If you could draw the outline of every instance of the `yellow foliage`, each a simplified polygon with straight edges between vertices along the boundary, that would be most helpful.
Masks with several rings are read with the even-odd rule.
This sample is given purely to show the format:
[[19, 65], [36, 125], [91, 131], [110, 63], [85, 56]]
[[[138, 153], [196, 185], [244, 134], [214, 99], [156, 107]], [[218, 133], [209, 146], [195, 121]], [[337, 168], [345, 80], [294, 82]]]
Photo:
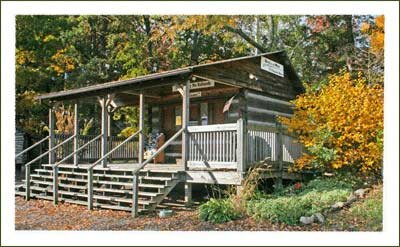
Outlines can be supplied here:
[[375, 22], [373, 26], [367, 23], [362, 23], [360, 30], [363, 34], [364, 33], [368, 34], [371, 42], [371, 48], [372, 52], [377, 53], [383, 52], [384, 48], [384, 15], [380, 15], [375, 18]]
[[325, 154], [327, 163], [322, 165], [328, 169], [339, 169], [349, 167], [353, 167], [364, 173], [381, 171], [383, 149], [382, 145], [383, 133], [383, 87], [379, 85], [368, 85], [360, 73], [356, 78], [352, 78], [349, 73], [341, 73], [329, 77], [329, 82], [318, 91], [309, 90], [294, 101], [295, 109], [293, 118], [281, 118], [282, 123], [288, 126], [289, 131], [296, 133], [299, 137], [299, 141], [309, 150], [313, 150], [296, 161], [295, 168], [300, 169], [308, 169], [314, 167], [316, 162], [321, 161], [315, 151]]
[[59, 75], [65, 72], [69, 72], [75, 69], [75, 62], [73, 57], [67, 54], [70, 48], [72, 47], [68, 47], [63, 49], [56, 51], [58, 52], [51, 57], [51, 59], [56, 63], [52, 64], [51, 65], [51, 66], [58, 75], [59, 73]]

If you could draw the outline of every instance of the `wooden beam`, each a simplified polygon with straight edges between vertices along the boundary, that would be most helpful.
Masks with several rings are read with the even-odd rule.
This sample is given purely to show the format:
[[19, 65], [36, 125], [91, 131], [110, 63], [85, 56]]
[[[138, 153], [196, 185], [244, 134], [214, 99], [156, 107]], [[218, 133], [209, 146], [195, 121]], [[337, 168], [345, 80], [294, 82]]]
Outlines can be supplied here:
[[132, 180], [132, 185], [133, 183], [132, 190], [132, 195], [133, 193], [132, 202], [132, 217], [137, 217], [138, 213], [138, 175], [136, 174], [134, 174]]
[[225, 82], [221, 80], [217, 80], [204, 76], [194, 74], [193, 77], [193, 78], [197, 78], [209, 81], [214, 81], [220, 84], [226, 85], [237, 88], [241, 88], [241, 87], [228, 82]]
[[[124, 91], [121, 93], [126, 94], [137, 96], [140, 96], [141, 93], [137, 93], [129, 91]], [[145, 94], [144, 97], [146, 98], [161, 99], [161, 97], [160, 96]]]
[[87, 186], [88, 194], [88, 198], [87, 205], [89, 210], [93, 209], [93, 169], [88, 169], [88, 175], [87, 173], [88, 181]]
[[[103, 156], [107, 153], [107, 149], [108, 125], [108, 114], [106, 102], [106, 98], [104, 97], [100, 102], [102, 108], [101, 115], [101, 132], [102, 136], [101, 141], [101, 156]], [[107, 165], [107, 159], [103, 159], [102, 162], [101, 161], [103, 167], [106, 167]]]
[[187, 164], [189, 149], [189, 139], [188, 126], [190, 110], [190, 80], [186, 80], [186, 84], [183, 86], [182, 107], [182, 127], [183, 131], [182, 136], [182, 164], [184, 165], [184, 169], [187, 170]]
[[58, 202], [58, 167], [53, 167], [53, 203], [55, 206]]
[[[78, 139], [79, 135], [79, 128], [78, 111], [78, 105], [76, 102], [74, 105], [74, 134], [75, 134], [73, 146], [73, 151], [75, 152], [79, 147]], [[79, 165], [78, 164], [78, 153], [76, 152], [73, 156], [73, 161], [75, 166]]]
[[237, 170], [239, 174], [241, 180], [243, 179], [245, 171], [246, 171], [247, 143], [247, 130], [245, 121], [242, 117], [237, 120], [237, 161], [238, 163]]
[[25, 166], [25, 171], [26, 187], [26, 196], [25, 198], [28, 202], [30, 199], [30, 165], [26, 165], [28, 166]]
[[139, 140], [138, 163], [141, 164], [143, 163], [144, 142], [144, 96], [142, 93], [138, 96], [140, 97], [139, 102], [139, 130], [141, 131], [139, 134]]
[[[53, 148], [55, 145], [55, 137], [54, 139], [55, 133], [55, 118], [54, 111], [52, 107], [50, 107], [49, 112], [49, 149]], [[49, 164], [53, 164], [55, 161], [55, 153], [54, 151], [50, 151], [49, 154]]]

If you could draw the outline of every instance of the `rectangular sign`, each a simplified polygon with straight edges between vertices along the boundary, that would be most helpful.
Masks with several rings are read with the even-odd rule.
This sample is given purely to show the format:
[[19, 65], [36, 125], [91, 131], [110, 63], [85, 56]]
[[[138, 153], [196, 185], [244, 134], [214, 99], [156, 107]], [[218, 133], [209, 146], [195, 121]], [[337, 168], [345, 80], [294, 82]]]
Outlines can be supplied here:
[[282, 77], [284, 77], [284, 66], [267, 58], [263, 57], [261, 57], [261, 69], [262, 69], [269, 72], [279, 76]]
[[202, 93], [200, 92], [190, 92], [190, 98], [192, 98], [201, 97], [202, 95]]
[[[215, 82], [210, 80], [204, 80], [206, 81], [202, 81], [194, 82], [190, 83], [190, 89], [197, 89], [213, 87], [215, 86]], [[172, 91], [174, 92], [178, 91], [178, 87], [174, 85], [173, 87], [172, 85]]]

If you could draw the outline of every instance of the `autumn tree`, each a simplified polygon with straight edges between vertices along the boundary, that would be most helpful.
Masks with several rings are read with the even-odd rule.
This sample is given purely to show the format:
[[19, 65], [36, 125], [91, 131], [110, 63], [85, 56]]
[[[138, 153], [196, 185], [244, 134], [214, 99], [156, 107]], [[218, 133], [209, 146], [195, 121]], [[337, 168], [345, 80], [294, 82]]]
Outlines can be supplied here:
[[314, 169], [322, 171], [350, 171], [357, 175], [379, 174], [382, 168], [383, 142], [383, 88], [379, 85], [369, 85], [361, 73], [354, 78], [347, 72], [329, 76], [328, 83], [324, 85], [318, 90], [313, 90], [309, 88], [305, 94], [300, 96], [293, 102], [295, 106], [293, 118], [281, 118], [282, 122], [288, 126], [288, 130], [298, 135], [300, 143], [304, 145], [308, 152], [295, 162], [295, 169]]

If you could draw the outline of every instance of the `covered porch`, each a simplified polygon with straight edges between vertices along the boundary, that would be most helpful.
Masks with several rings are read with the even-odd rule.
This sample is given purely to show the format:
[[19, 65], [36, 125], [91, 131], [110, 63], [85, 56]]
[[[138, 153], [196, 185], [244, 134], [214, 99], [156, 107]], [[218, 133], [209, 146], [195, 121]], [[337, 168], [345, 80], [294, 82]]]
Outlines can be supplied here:
[[[256, 94], [250, 92], [262, 92], [270, 88], [270, 94], [283, 95], [284, 89], [271, 90], [271, 85], [253, 81], [264, 76], [258, 67], [259, 56], [229, 60], [147, 75], [127, 80], [117, 81], [41, 95], [38, 99], [49, 104], [49, 135], [29, 148], [17, 155], [18, 156], [44, 142], [48, 142], [48, 150], [26, 164], [25, 196], [29, 200], [31, 191], [31, 176], [30, 165], [48, 155], [48, 162], [35, 176], [42, 178], [36, 183], [51, 186], [51, 191], [39, 185], [34, 188], [49, 194], [54, 202], [64, 199], [71, 200], [76, 197], [90, 209], [95, 205], [110, 207], [101, 200], [111, 202], [116, 199], [121, 205], [117, 207], [131, 208], [133, 216], [137, 216], [139, 205], [153, 209], [174, 187], [179, 182], [185, 183], [185, 203], [191, 204], [192, 183], [237, 185], [239, 189], [246, 172], [253, 164], [262, 161], [268, 161], [270, 174], [275, 174], [278, 180], [282, 180], [288, 163], [292, 163], [302, 153], [302, 149], [282, 127], [275, 123], [275, 115], [270, 118], [268, 114], [288, 114], [272, 110], [260, 109], [247, 106], [247, 101], [257, 104], [270, 104], [285, 112], [288, 104], [285, 100]], [[125, 139], [117, 138], [111, 135], [111, 116], [119, 107], [136, 106], [139, 110], [137, 131]], [[79, 116], [79, 109], [82, 102], [89, 102], [100, 107], [100, 127], [97, 133], [90, 137], [80, 135]], [[66, 102], [74, 105], [74, 133], [70, 135], [55, 135], [55, 121], [54, 110], [58, 102]], [[154, 149], [145, 155], [147, 135], [163, 133], [165, 139]], [[267, 116], [273, 122], [254, 120], [248, 121], [247, 111]], [[251, 73], [238, 69], [248, 65], [248, 71], [256, 71]], [[118, 194], [124, 196], [128, 195], [129, 199], [114, 196]], [[76, 184], [60, 183], [60, 179]], [[146, 196], [151, 198], [148, 202], [142, 199]], [[102, 191], [102, 196], [93, 192]], [[70, 197], [63, 198], [63, 194]]]

